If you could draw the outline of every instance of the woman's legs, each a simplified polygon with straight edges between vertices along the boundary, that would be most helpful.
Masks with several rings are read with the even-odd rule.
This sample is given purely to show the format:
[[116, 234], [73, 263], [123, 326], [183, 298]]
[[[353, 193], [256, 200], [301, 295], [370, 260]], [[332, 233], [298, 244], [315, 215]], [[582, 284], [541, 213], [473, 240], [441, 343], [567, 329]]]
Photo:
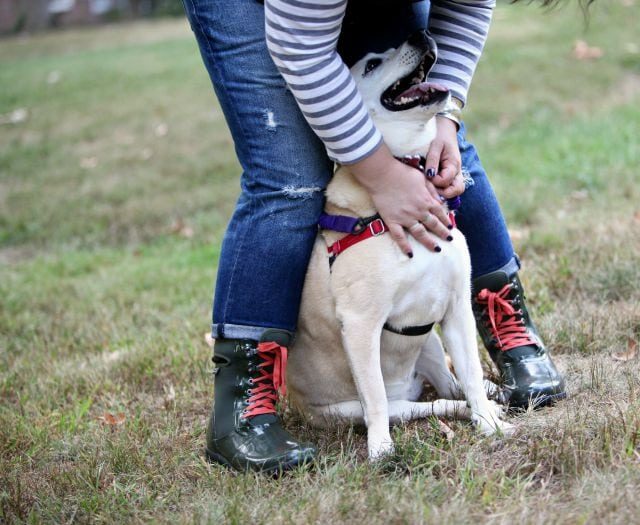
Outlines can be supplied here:
[[282, 427], [275, 408], [279, 380], [276, 371], [286, 364], [286, 350], [297, 321], [299, 303], [308, 261], [317, 230], [316, 223], [323, 206], [323, 191], [332, 175], [332, 166], [320, 141], [308, 126], [267, 51], [264, 33], [264, 7], [255, 0], [184, 0], [185, 9], [199, 45], [201, 54], [233, 138], [237, 156], [243, 171], [240, 181], [241, 193], [223, 241], [219, 264], [213, 311], [214, 361], [217, 365], [213, 406], [207, 430], [207, 457], [240, 470], [284, 470], [309, 461], [315, 453], [313, 446], [297, 442]]

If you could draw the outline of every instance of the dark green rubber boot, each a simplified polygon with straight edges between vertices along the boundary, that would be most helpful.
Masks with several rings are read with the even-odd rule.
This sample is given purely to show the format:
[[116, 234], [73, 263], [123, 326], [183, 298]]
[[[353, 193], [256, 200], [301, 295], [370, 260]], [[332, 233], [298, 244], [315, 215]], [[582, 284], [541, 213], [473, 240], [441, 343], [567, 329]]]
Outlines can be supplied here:
[[253, 340], [219, 339], [215, 341], [213, 361], [216, 365], [214, 391], [214, 402], [207, 430], [206, 454], [209, 459], [241, 471], [255, 470], [270, 473], [284, 471], [311, 461], [315, 455], [315, 447], [297, 442], [283, 428], [276, 411], [279, 389], [283, 394], [286, 369], [287, 348], [292, 340], [292, 334], [283, 330], [270, 329], [265, 332], [259, 343]]
[[477, 327], [486, 348], [499, 369], [503, 380], [503, 401], [516, 408], [539, 407], [547, 405], [566, 397], [564, 379], [557, 370], [534, 325], [526, 308], [524, 292], [517, 273], [510, 275], [502, 271], [496, 271], [473, 280], [474, 299], [473, 308]]

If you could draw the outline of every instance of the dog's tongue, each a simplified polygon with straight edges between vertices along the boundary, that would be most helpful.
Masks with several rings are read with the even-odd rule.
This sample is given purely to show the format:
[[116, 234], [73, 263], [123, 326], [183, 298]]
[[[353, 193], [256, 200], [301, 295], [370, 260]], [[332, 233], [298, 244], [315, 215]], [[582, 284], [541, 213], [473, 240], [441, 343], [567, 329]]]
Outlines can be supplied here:
[[407, 98], [415, 98], [434, 91], [447, 92], [448, 88], [440, 84], [428, 82], [422, 82], [422, 83], [414, 85], [409, 88], [396, 97], [396, 99]]

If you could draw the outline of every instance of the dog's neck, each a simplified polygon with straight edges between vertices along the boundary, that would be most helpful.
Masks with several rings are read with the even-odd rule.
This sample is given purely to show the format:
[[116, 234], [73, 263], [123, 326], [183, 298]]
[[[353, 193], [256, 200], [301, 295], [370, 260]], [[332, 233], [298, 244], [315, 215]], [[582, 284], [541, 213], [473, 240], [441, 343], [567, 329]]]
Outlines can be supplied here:
[[436, 119], [432, 118], [425, 122], [419, 122], [411, 121], [405, 123], [401, 121], [392, 121], [374, 118], [375, 125], [383, 135], [385, 143], [388, 147], [393, 155], [397, 157], [403, 157], [407, 155], [415, 155], [426, 156], [430, 144], [436, 135]]

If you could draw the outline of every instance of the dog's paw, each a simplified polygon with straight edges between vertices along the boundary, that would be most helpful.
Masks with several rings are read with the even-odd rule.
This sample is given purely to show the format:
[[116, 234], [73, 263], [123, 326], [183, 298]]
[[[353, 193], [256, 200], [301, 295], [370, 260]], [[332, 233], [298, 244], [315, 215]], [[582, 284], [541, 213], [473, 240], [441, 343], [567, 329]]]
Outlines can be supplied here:
[[485, 414], [475, 413], [472, 416], [472, 421], [474, 425], [480, 433], [486, 436], [494, 435], [509, 436], [515, 431], [515, 426], [501, 419], [501, 417], [505, 410], [502, 406], [490, 401], [491, 405], [491, 409]]
[[490, 404], [495, 416], [497, 419], [501, 419], [503, 417], [507, 414], [507, 407], [499, 402], [493, 400], [489, 400], [489, 404]]
[[491, 422], [487, 422], [483, 421], [476, 424], [476, 428], [479, 430], [482, 435], [487, 436], [497, 435], [500, 436], [508, 436], [512, 435], [515, 431], [516, 427], [510, 423], [498, 419]]
[[374, 462], [379, 460], [394, 453], [395, 449], [393, 442], [389, 440], [386, 440], [375, 443], [368, 443], [368, 455], [369, 461]]
[[496, 426], [495, 434], [499, 434], [503, 436], [509, 436], [513, 435], [516, 430], [516, 426], [503, 420], [499, 420]]

